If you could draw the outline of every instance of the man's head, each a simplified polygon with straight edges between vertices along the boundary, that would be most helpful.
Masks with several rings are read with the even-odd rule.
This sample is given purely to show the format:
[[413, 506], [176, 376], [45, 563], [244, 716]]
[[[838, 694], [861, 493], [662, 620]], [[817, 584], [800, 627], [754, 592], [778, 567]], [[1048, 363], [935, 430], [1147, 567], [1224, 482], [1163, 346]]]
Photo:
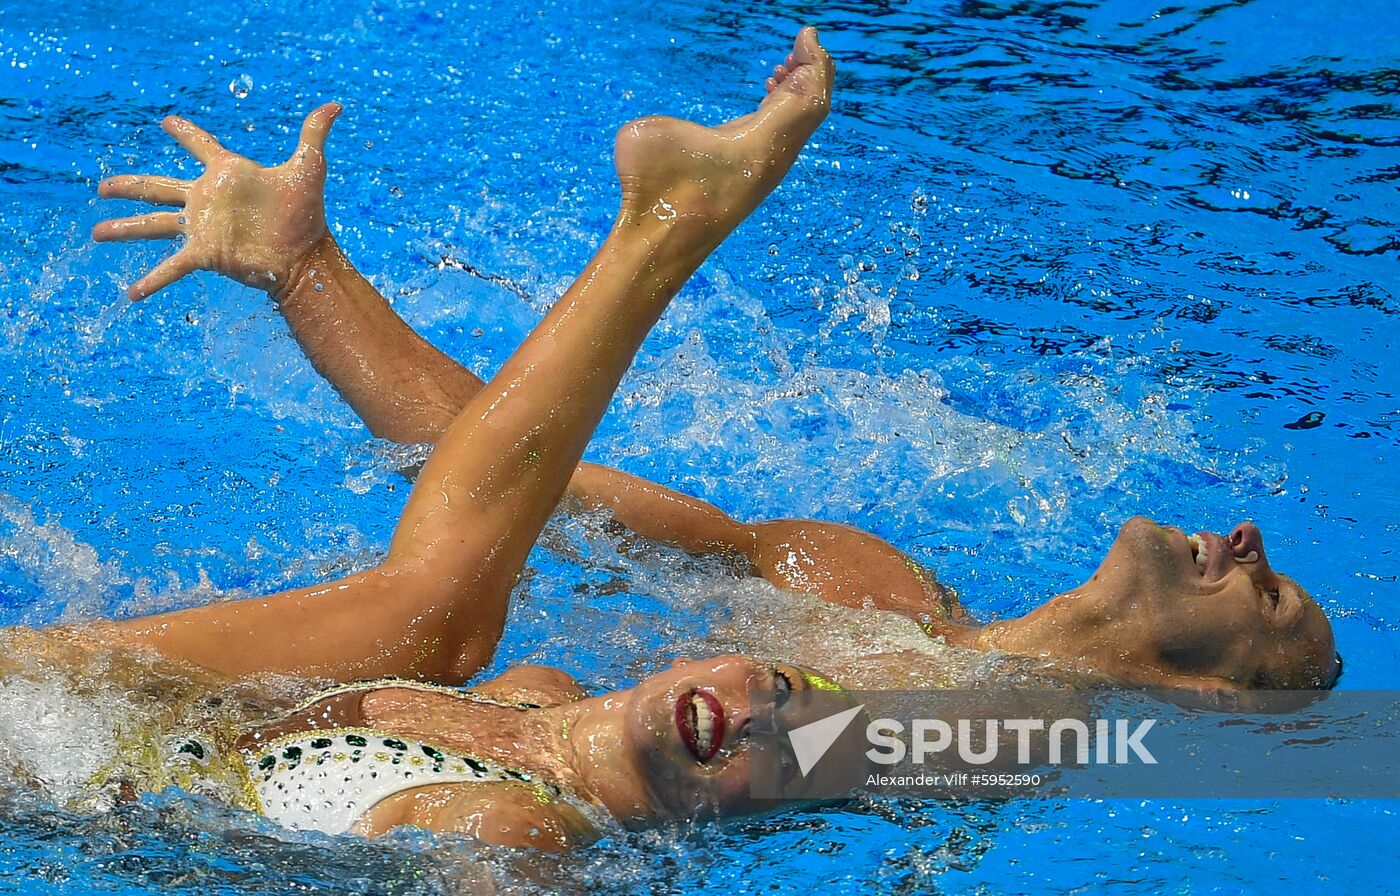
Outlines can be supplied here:
[[1081, 586], [1056, 598], [1024, 617], [998, 627], [989, 643], [1017, 653], [1043, 657], [1057, 664], [1136, 686], [1212, 691], [1318, 689], [1332, 686], [1339, 670], [1332, 629], [1321, 609], [1295, 581], [1271, 569], [1259, 529], [1249, 522], [1238, 526], [1227, 536], [1203, 532], [1194, 535], [1138, 517], [1127, 521], [1097, 571]]

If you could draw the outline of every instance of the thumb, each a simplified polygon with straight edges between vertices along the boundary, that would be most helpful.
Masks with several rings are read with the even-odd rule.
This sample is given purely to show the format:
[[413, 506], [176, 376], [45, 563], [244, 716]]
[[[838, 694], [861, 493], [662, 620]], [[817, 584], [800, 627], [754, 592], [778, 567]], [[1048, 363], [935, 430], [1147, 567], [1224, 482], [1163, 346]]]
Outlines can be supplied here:
[[311, 112], [304, 121], [301, 132], [297, 155], [302, 156], [311, 152], [324, 153], [324, 146], [332, 125], [342, 110], [342, 106], [335, 101], [323, 105]]

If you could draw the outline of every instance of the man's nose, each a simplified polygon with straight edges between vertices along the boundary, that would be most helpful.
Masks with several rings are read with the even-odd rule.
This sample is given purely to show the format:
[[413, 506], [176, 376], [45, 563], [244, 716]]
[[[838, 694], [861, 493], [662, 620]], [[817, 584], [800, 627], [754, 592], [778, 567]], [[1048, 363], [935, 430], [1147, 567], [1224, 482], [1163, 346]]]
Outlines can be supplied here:
[[1237, 526], [1229, 535], [1229, 541], [1236, 561], [1243, 564], [1257, 564], [1257, 571], [1261, 573], [1270, 571], [1265, 553], [1262, 533], [1256, 525], [1248, 521]]

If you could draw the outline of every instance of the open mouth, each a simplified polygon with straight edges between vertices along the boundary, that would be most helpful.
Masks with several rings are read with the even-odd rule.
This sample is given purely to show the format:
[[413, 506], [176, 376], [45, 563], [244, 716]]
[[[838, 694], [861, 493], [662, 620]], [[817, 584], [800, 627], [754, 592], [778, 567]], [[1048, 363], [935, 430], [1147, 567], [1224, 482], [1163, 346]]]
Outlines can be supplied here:
[[677, 699], [675, 707], [675, 722], [683, 741], [699, 763], [706, 763], [716, 755], [723, 741], [726, 723], [723, 707], [715, 696], [709, 692], [696, 690], [685, 694]]
[[1228, 544], [1234, 562], [1240, 564], [1256, 563], [1259, 559], [1259, 551], [1251, 549], [1241, 554], [1226, 538], [1203, 532], [1186, 536], [1195, 567], [1200, 574], [1204, 575], [1213, 551], [1225, 551]]
[[1209, 557], [1209, 547], [1200, 534], [1189, 534], [1187, 538], [1193, 561], [1199, 573], [1204, 574]]

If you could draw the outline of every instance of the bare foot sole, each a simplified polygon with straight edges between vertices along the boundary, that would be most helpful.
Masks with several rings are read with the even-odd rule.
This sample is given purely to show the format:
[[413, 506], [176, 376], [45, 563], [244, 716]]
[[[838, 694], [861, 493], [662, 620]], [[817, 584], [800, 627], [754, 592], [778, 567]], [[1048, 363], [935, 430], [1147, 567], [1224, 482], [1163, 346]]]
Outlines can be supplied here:
[[623, 190], [622, 223], [654, 221], [703, 227], [716, 243], [743, 220], [783, 178], [803, 146], [828, 113], [834, 66], [812, 27], [800, 30], [792, 51], [767, 82], [767, 95], [756, 111], [716, 127], [706, 127], [671, 117], [648, 117], [628, 123], [617, 134], [614, 158]]

